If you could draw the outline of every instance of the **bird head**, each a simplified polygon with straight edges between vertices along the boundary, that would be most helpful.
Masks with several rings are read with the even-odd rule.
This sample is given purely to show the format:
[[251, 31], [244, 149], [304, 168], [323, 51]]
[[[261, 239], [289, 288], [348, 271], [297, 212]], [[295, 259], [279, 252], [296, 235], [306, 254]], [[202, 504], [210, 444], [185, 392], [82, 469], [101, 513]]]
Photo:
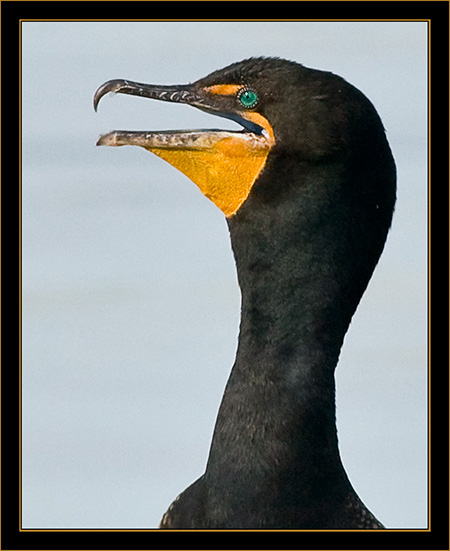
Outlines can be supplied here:
[[363, 116], [372, 105], [360, 92], [336, 75], [307, 68], [297, 63], [276, 58], [250, 58], [217, 71], [191, 84], [170, 86], [145, 84], [122, 79], [107, 81], [94, 94], [94, 107], [96, 111], [100, 99], [109, 92], [134, 95], [164, 101], [187, 104], [214, 115], [230, 119], [242, 125], [241, 131], [221, 130], [114, 131], [101, 136], [96, 145], [112, 146], [135, 145], [142, 147], [164, 159], [190, 178], [200, 189], [204, 195], [214, 202], [228, 218], [233, 216], [244, 203], [265, 166], [269, 156], [273, 154], [293, 156], [302, 162], [314, 162], [334, 155], [338, 152], [351, 150], [351, 142], [358, 145], [360, 129], [359, 119], [367, 121]]

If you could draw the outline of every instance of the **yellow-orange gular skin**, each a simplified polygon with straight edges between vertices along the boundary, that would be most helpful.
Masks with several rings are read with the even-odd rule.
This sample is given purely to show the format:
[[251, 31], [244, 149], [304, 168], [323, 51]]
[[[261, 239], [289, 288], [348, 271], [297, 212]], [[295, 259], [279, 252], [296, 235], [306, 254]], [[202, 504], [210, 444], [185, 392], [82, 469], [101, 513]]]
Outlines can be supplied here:
[[182, 149], [167, 149], [152, 147], [146, 148], [168, 162], [188, 177], [199, 187], [200, 191], [218, 207], [228, 217], [236, 213], [248, 196], [253, 185], [265, 165], [267, 157], [271, 148], [271, 142], [248, 138], [245, 134], [231, 133], [213, 144], [211, 148], [198, 150]]

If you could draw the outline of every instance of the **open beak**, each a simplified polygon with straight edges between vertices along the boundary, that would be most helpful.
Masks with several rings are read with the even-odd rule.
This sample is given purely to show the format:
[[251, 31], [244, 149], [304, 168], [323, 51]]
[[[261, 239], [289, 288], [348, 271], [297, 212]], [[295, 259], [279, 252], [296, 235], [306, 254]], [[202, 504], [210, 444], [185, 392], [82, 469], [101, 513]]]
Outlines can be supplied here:
[[[103, 135], [97, 140], [97, 145], [114, 146], [133, 145], [142, 147], [164, 159], [186, 175], [199, 187], [203, 194], [213, 201], [227, 216], [231, 216], [238, 210], [249, 194], [252, 186], [264, 166], [268, 154], [274, 143], [273, 131], [269, 123], [263, 116], [253, 112], [240, 112], [235, 109], [223, 110], [223, 95], [215, 93], [214, 88], [224, 90], [225, 86], [200, 88], [194, 84], [169, 86], [150, 85], [120, 79], [108, 81], [98, 88], [94, 96], [94, 108], [96, 112], [100, 99], [108, 93], [117, 93], [135, 95], [156, 100], [187, 104], [216, 115], [232, 119], [244, 126], [242, 131], [214, 130], [127, 131], [116, 130]], [[229, 86], [227, 90], [238, 88], [240, 86]]]

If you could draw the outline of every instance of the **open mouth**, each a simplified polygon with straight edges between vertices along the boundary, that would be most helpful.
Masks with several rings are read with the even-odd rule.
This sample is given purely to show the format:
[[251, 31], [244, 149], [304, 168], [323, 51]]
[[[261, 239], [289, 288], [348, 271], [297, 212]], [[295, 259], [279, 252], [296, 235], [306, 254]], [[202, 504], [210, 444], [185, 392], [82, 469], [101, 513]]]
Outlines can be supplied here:
[[242, 130], [238, 131], [213, 129], [183, 130], [155, 131], [125, 131], [117, 130], [101, 135], [96, 145], [118, 146], [125, 145], [137, 145], [148, 149], [161, 148], [179, 148], [188, 147], [196, 150], [211, 147], [217, 142], [229, 136], [247, 141], [255, 147], [267, 147], [266, 143], [270, 138], [269, 132], [261, 125], [236, 113], [226, 113], [206, 104], [205, 99], [197, 93], [190, 91], [191, 85], [183, 86], [160, 86], [150, 85], [124, 80], [111, 80], [99, 87], [94, 96], [94, 109], [96, 110], [102, 97], [109, 93], [118, 93], [134, 95], [164, 101], [187, 104], [213, 115], [230, 119], [242, 126]]
[[187, 104], [213, 115], [227, 118], [241, 125], [243, 129], [238, 131], [214, 129], [154, 131], [131, 131], [115, 130], [100, 136], [96, 145], [109, 146], [119, 146], [130, 145], [139, 146], [164, 159], [190, 178], [208, 198], [212, 200], [227, 216], [234, 214], [247, 197], [254, 182], [258, 176], [275, 141], [272, 127], [265, 117], [257, 112], [233, 109], [224, 110], [224, 99], [229, 102], [231, 94], [237, 94], [242, 87], [238, 85], [222, 85], [197, 89], [195, 85], [158, 86], [139, 83], [126, 80], [111, 80], [99, 87], [94, 96], [94, 109], [96, 110], [102, 97], [108, 93], [122, 93], [164, 101]]

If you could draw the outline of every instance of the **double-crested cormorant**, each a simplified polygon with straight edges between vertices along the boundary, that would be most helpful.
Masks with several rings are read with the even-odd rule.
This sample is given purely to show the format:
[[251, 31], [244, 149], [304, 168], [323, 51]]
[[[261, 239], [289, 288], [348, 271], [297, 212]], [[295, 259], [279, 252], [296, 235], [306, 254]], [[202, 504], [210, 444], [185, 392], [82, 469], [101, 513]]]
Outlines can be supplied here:
[[106, 93], [115, 92], [192, 105], [202, 110], [241, 123], [242, 131], [206, 130], [140, 132], [114, 131], [100, 137], [98, 145], [138, 145], [158, 155], [187, 175], [226, 214], [242, 296], [242, 310], [237, 354], [219, 411], [205, 473], [174, 501], [161, 520], [162, 529], [378, 529], [384, 527], [360, 501], [344, 470], [339, 454], [335, 417], [335, 369], [345, 333], [383, 249], [393, 213], [396, 187], [395, 165], [380, 118], [368, 98], [341, 77], [276, 58], [253, 58], [231, 65], [189, 85], [157, 86], [122, 80], [108, 81], [95, 92], [94, 108]]

